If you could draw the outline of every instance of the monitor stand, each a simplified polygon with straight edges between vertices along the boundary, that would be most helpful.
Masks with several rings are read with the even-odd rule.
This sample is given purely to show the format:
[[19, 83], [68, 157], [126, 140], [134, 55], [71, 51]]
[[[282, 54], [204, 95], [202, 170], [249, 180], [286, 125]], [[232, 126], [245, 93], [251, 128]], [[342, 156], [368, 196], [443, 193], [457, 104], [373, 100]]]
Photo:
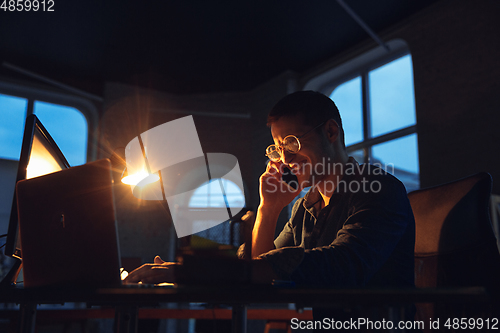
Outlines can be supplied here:
[[15, 258], [15, 262], [14, 264], [10, 270], [0, 283], [0, 289], [11, 287], [15, 286], [19, 274], [22, 268], [22, 260]]

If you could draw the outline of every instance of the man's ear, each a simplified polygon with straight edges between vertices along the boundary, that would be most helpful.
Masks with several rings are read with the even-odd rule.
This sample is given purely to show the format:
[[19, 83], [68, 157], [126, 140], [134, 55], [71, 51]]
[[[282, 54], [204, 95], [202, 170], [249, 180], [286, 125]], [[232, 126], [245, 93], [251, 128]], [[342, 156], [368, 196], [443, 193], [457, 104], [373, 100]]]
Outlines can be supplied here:
[[334, 142], [339, 138], [340, 134], [340, 129], [338, 123], [333, 119], [329, 119], [325, 124], [326, 136], [330, 143]]

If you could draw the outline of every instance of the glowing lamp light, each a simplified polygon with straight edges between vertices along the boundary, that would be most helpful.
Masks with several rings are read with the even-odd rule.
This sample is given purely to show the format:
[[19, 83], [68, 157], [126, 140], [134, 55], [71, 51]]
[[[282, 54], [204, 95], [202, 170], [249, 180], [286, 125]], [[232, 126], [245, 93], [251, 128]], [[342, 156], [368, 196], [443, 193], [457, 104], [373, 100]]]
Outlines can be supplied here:
[[[129, 185], [135, 198], [142, 200], [156, 200], [168, 203], [168, 209], [173, 208], [170, 212], [176, 233], [179, 238], [189, 236], [217, 225], [231, 219], [244, 208], [245, 199], [235, 204], [229, 204], [223, 180], [229, 180], [240, 189], [244, 189], [239, 165], [236, 157], [232, 155], [223, 153], [211, 153], [205, 154], [202, 149], [194, 121], [193, 116], [187, 116], [170, 121], [147, 130], [131, 140], [125, 148], [125, 159], [128, 173], [132, 175], [139, 170], [144, 170], [139, 178], [138, 186]], [[190, 199], [203, 184], [208, 183], [212, 179], [219, 179], [216, 194], [210, 193], [210, 199], [217, 195], [217, 201], [223, 203], [223, 207], [214, 207], [204, 204], [198, 207], [190, 207]], [[159, 183], [151, 183], [146, 186], [142, 186], [152, 173], [157, 173], [160, 179]], [[132, 182], [125, 178], [123, 182]]]
[[148, 156], [147, 149], [142, 140], [141, 135], [139, 135], [131, 141], [135, 149], [131, 149], [131, 143], [129, 143], [125, 149], [126, 161], [126, 167], [125, 169], [128, 175], [126, 177], [122, 177], [121, 182], [131, 186], [133, 191], [136, 186], [142, 191], [146, 185], [154, 183], [160, 180], [161, 177], [159, 171], [155, 173], [151, 172], [151, 163]]
[[158, 174], [152, 174], [148, 173], [145, 169], [140, 171], [126, 176], [121, 179], [122, 183], [135, 186], [141, 183], [141, 186], [144, 186], [148, 184], [153, 183], [160, 180], [160, 178]]

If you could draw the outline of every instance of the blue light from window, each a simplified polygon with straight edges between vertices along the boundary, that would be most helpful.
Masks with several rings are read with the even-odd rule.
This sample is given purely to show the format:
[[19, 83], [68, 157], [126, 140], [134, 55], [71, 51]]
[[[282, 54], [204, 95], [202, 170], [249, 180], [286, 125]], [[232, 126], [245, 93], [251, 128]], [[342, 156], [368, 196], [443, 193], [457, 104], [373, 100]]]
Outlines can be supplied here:
[[81, 165], [87, 162], [87, 151], [88, 129], [87, 121], [83, 114], [75, 108], [67, 106], [48, 103], [39, 101], [35, 101], [34, 106], [34, 113], [41, 121], [63, 153], [71, 166]]
[[361, 82], [360, 76], [339, 85], [332, 93], [330, 97], [335, 103], [340, 112], [343, 126], [346, 146], [363, 141], [363, 134], [362, 105]]
[[[216, 207], [226, 207], [226, 205], [221, 188], [220, 179], [213, 179], [202, 185], [194, 192], [189, 202], [189, 207], [195, 208]], [[241, 189], [233, 182], [224, 178], [222, 182], [229, 207], [244, 207], [244, 196]]]
[[23, 136], [25, 119], [26, 117], [27, 103], [27, 99], [6, 95], [0, 94], [0, 158], [4, 159], [19, 160]]
[[420, 185], [419, 178], [419, 166], [418, 151], [417, 134], [415, 133], [403, 137], [372, 146], [372, 158], [370, 163], [381, 166], [387, 171], [393, 174], [404, 183], [408, 191], [410, 191], [418, 189]]
[[406, 55], [387, 64], [369, 72], [369, 84], [371, 137], [375, 137], [381, 135], [416, 124], [412, 62], [410, 55]]

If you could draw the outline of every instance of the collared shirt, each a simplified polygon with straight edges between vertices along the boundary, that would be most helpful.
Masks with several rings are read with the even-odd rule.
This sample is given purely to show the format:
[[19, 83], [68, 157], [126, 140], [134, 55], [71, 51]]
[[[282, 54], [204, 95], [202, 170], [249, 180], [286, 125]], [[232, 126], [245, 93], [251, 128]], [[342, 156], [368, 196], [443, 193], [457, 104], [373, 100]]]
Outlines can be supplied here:
[[297, 200], [292, 210], [292, 216], [274, 242], [276, 249], [262, 255], [262, 258], [269, 261], [280, 278], [294, 280], [297, 284], [321, 286], [345, 287], [382, 286], [414, 286], [414, 248], [415, 228], [413, 215], [404, 186], [398, 179], [378, 168], [367, 164], [359, 165], [351, 160], [343, 171], [343, 176], [327, 206], [320, 210], [321, 195], [315, 188], [311, 188], [304, 198]]

